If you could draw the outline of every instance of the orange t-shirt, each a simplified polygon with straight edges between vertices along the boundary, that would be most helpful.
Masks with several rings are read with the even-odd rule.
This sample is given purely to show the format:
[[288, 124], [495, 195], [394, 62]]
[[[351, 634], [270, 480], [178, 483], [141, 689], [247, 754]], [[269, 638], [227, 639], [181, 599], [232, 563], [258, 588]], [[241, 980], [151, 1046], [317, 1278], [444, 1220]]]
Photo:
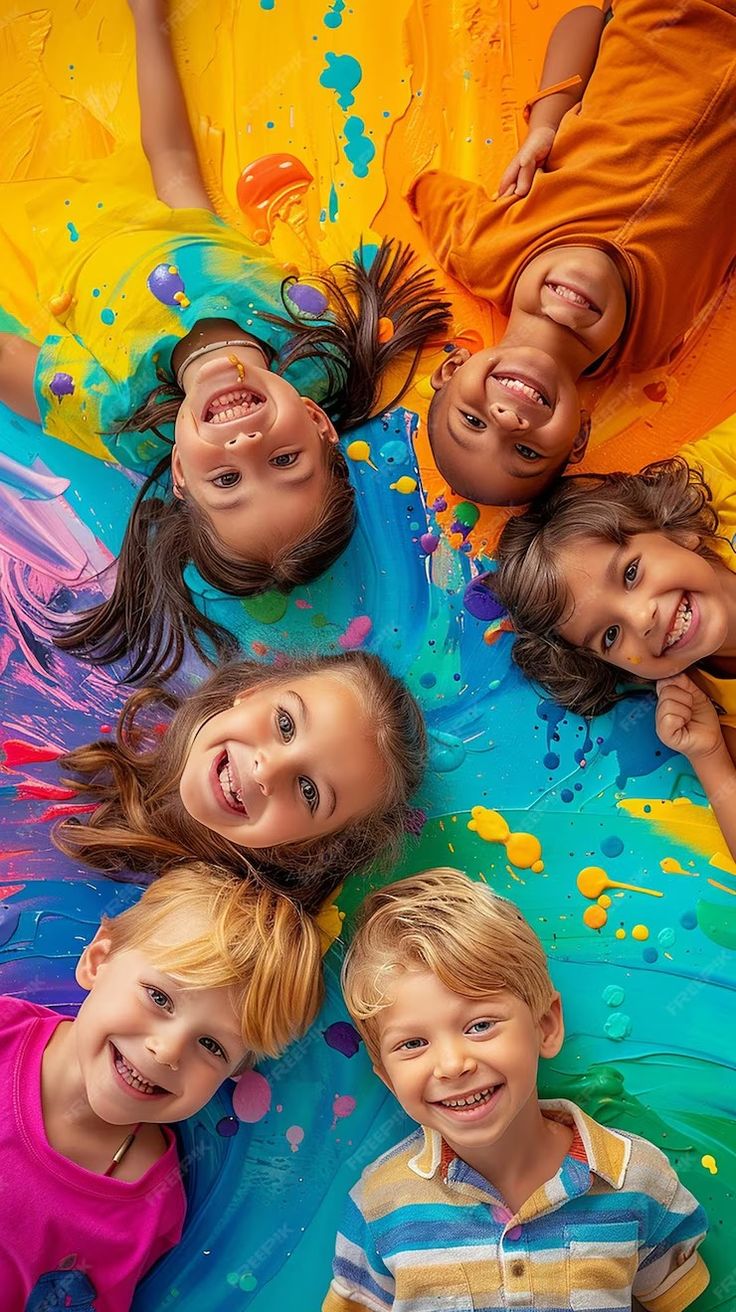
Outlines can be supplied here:
[[581, 104], [564, 116], [545, 169], [537, 173], [527, 198], [490, 201], [497, 179], [487, 179], [487, 188], [436, 171], [423, 174], [414, 185], [409, 202], [442, 266], [473, 291], [509, 314], [515, 284], [525, 264], [545, 250], [560, 245], [589, 245], [604, 251], [615, 260], [628, 287], [629, 313], [621, 338], [597, 368], [599, 374], [621, 365], [637, 371], [662, 365], [676, 353], [688, 328], [725, 279], [736, 253], [736, 1], [618, 0], [614, 18], [603, 34], [598, 59]]

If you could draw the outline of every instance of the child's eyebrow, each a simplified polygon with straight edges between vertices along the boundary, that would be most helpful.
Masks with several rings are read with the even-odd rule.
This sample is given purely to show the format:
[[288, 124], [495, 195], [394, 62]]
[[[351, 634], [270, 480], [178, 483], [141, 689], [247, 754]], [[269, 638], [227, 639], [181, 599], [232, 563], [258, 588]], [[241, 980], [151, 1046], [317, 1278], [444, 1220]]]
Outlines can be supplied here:
[[[604, 574], [604, 579], [606, 583], [611, 584], [615, 582], [620, 568], [620, 563], [622, 555], [626, 551], [628, 544], [622, 544], [615, 549], [609, 561]], [[590, 647], [598, 626], [597, 625], [586, 632], [582, 640], [581, 646], [585, 648]]]

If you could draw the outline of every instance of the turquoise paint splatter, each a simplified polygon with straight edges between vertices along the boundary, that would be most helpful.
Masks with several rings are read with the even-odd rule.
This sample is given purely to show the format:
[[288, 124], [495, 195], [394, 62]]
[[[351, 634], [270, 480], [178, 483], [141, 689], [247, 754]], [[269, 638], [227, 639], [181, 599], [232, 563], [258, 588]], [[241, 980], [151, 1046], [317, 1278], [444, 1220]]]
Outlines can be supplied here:
[[335, 222], [337, 218], [339, 209], [339, 205], [337, 193], [334, 184], [332, 184], [330, 190], [328, 206], [329, 206], [329, 216], [330, 222]]
[[344, 0], [333, 0], [328, 12], [324, 17], [323, 21], [325, 26], [332, 29], [340, 27], [342, 23], [342, 14], [345, 8]]
[[614, 985], [609, 985], [604, 990], [602, 996], [603, 1000], [607, 1006], [614, 1008], [619, 1008], [623, 1002], [625, 997], [624, 991], [620, 986]]
[[273, 10], [275, 5], [275, 0], [260, 0], [260, 7], [264, 10]]
[[345, 135], [347, 142], [344, 151], [346, 157], [352, 166], [354, 175], [359, 178], [365, 178], [368, 173], [368, 167], [375, 155], [375, 146], [365, 135], [364, 131], [365, 127], [363, 120], [355, 116], [351, 116], [345, 122]]
[[73, 222], [68, 222], [66, 226], [69, 232], [70, 240], [75, 243], [79, 238], [79, 234]]
[[336, 91], [338, 104], [343, 110], [349, 109], [354, 103], [355, 98], [352, 93], [362, 79], [362, 69], [360, 63], [353, 57], [349, 55], [339, 56], [329, 51], [326, 55], [326, 66], [320, 77], [320, 85]]
[[115, 321], [116, 316], [114, 311], [108, 308], [101, 310], [100, 319], [106, 325], [112, 325]]

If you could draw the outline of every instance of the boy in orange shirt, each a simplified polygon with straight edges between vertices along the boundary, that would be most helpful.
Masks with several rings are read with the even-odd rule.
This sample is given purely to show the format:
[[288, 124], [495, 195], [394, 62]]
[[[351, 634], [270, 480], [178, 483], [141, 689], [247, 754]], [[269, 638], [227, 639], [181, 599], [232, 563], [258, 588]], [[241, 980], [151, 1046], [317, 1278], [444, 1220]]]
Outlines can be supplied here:
[[620, 0], [601, 40], [605, 13], [589, 5], [566, 14], [551, 36], [539, 93], [529, 105], [529, 137], [503, 176], [495, 198], [479, 185], [433, 171], [419, 176], [409, 202], [441, 264], [473, 292], [492, 301], [509, 319], [501, 342], [470, 357], [466, 349], [455, 350], [434, 373], [429, 435], [437, 466], [456, 492], [487, 504], [522, 504], [534, 498], [585, 453], [589, 426], [578, 395], [578, 380], [603, 378], [614, 370], [646, 370], [669, 361], [681, 347], [686, 332], [728, 274], [736, 253], [736, 151], [733, 114], [736, 95], [736, 0]]

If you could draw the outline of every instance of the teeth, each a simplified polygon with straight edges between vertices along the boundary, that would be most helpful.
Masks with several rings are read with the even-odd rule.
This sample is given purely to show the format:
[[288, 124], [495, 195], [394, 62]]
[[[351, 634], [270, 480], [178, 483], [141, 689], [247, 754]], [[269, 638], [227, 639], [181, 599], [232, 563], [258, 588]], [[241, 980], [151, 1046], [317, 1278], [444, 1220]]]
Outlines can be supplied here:
[[672, 628], [668, 634], [665, 641], [665, 650], [680, 640], [689, 629], [692, 617], [692, 610], [688, 600], [683, 598], [677, 610], [674, 623]]
[[441, 1105], [453, 1108], [461, 1108], [470, 1107], [489, 1100], [494, 1090], [490, 1089], [486, 1089], [470, 1096], [466, 1098], [442, 1100]]
[[241, 789], [235, 789], [230, 767], [230, 761], [227, 754], [219, 771], [218, 776], [223, 793], [226, 798], [241, 809], [245, 810]]
[[214, 424], [224, 423], [243, 418], [263, 403], [263, 398], [249, 391], [241, 390], [220, 394], [209, 403], [204, 421]]
[[585, 308], [592, 308], [590, 302], [585, 298], [568, 287], [558, 284], [549, 284], [552, 290], [560, 297]]
[[542, 406], [546, 404], [544, 398], [536, 389], [520, 380], [504, 376], [494, 375], [495, 380], [507, 389], [522, 394], [535, 403]]
[[128, 1085], [137, 1091], [152, 1094], [161, 1087], [146, 1080], [115, 1048], [115, 1065], [118, 1072]]

